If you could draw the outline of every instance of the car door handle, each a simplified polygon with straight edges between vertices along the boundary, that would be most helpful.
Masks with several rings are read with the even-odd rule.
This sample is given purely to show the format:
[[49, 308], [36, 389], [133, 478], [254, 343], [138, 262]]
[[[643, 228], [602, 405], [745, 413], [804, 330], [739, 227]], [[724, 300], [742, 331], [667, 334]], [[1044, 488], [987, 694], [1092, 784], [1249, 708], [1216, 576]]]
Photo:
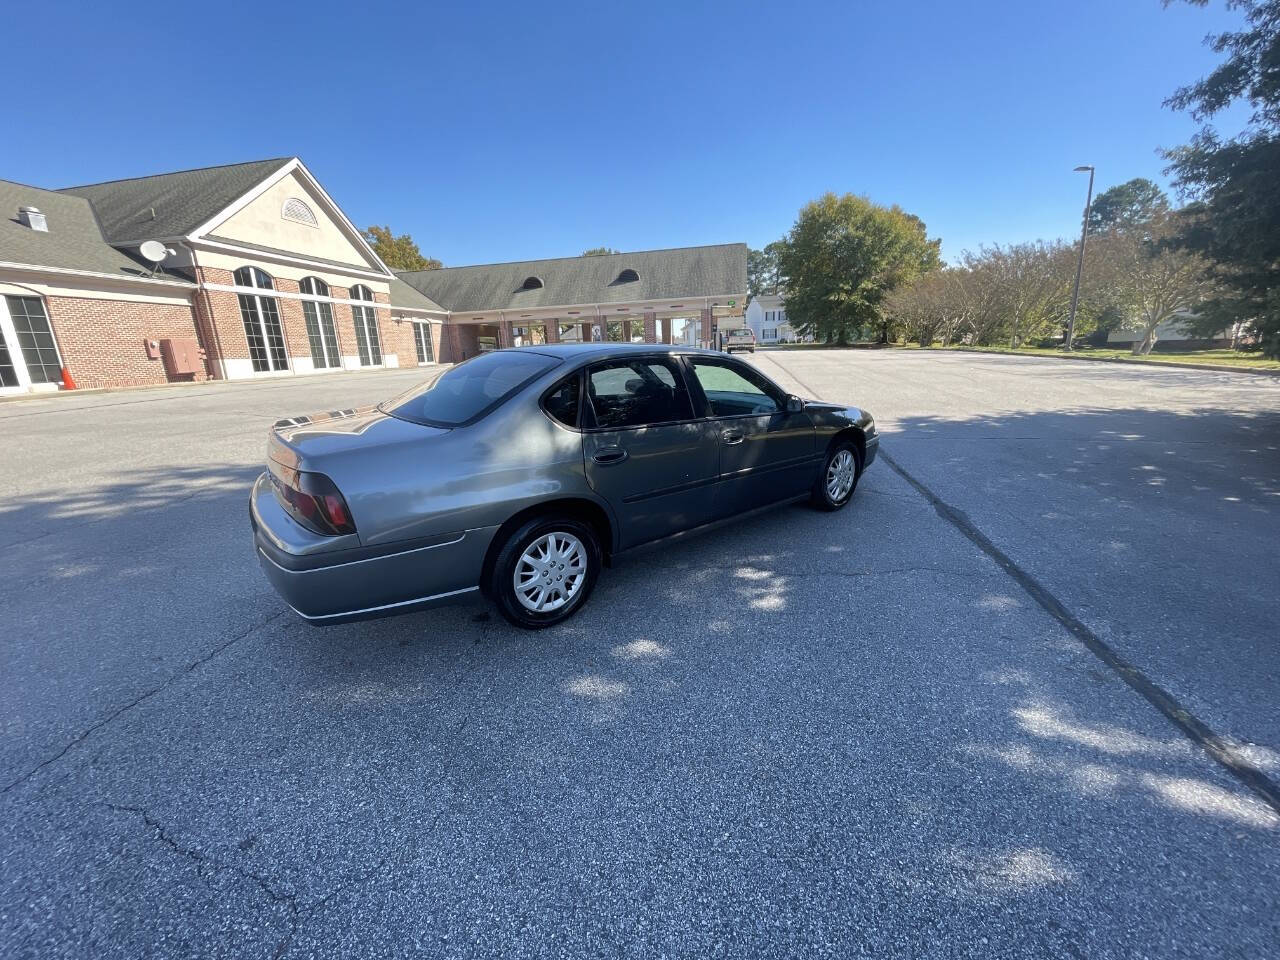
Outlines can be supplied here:
[[722, 432], [722, 439], [725, 444], [732, 445], [742, 443], [744, 439], [744, 435], [741, 431], [731, 430]]
[[611, 447], [602, 449], [595, 453], [592, 458], [597, 464], [606, 465], [620, 463], [626, 460], [629, 456], [626, 450], [615, 447]]

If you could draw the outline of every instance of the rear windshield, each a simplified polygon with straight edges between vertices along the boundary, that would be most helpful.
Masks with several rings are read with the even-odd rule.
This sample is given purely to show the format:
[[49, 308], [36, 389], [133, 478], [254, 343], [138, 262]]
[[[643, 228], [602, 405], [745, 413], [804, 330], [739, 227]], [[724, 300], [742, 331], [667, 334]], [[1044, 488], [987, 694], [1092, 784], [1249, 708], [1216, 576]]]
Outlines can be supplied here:
[[560, 363], [559, 358], [524, 350], [485, 353], [447, 369], [398, 397], [379, 406], [382, 411], [400, 419], [435, 426], [456, 427], [480, 418], [495, 408], [523, 386]]
[[750, 329], [739, 329], [731, 331], [730, 336], [739, 337], [750, 337], [754, 335]]

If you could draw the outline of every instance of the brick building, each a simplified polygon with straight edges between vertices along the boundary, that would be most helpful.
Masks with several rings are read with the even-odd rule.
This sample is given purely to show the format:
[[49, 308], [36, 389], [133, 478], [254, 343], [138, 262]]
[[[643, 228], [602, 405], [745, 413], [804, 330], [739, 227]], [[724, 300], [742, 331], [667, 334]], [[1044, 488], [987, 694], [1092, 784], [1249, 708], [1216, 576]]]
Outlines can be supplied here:
[[746, 290], [746, 246], [741, 244], [392, 273], [298, 158], [283, 158], [52, 190], [0, 181], [0, 297], [0, 394], [64, 388], [67, 373], [79, 388], [154, 385], [173, 381], [321, 375], [350, 370], [457, 362], [485, 349], [549, 342], [604, 339], [671, 342], [674, 324], [691, 319], [702, 341], [711, 342], [719, 316], [740, 313]]

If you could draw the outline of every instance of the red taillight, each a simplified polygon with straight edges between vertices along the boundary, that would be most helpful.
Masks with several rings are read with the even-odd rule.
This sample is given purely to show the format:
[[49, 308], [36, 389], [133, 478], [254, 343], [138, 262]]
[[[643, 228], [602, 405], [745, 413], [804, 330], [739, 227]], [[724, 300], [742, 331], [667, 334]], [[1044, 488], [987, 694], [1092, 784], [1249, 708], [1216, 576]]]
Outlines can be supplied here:
[[300, 471], [269, 460], [270, 474], [278, 501], [299, 523], [317, 533], [334, 536], [355, 533], [356, 529], [344, 499], [333, 481], [324, 474]]

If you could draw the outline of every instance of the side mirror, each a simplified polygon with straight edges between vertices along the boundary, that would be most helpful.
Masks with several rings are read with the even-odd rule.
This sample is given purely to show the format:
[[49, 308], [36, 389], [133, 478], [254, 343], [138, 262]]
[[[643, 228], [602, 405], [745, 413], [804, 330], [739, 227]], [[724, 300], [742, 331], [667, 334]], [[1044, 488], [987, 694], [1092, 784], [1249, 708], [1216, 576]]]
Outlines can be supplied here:
[[804, 400], [795, 395], [788, 395], [786, 403], [787, 412], [792, 413], [802, 412], [805, 405]]

